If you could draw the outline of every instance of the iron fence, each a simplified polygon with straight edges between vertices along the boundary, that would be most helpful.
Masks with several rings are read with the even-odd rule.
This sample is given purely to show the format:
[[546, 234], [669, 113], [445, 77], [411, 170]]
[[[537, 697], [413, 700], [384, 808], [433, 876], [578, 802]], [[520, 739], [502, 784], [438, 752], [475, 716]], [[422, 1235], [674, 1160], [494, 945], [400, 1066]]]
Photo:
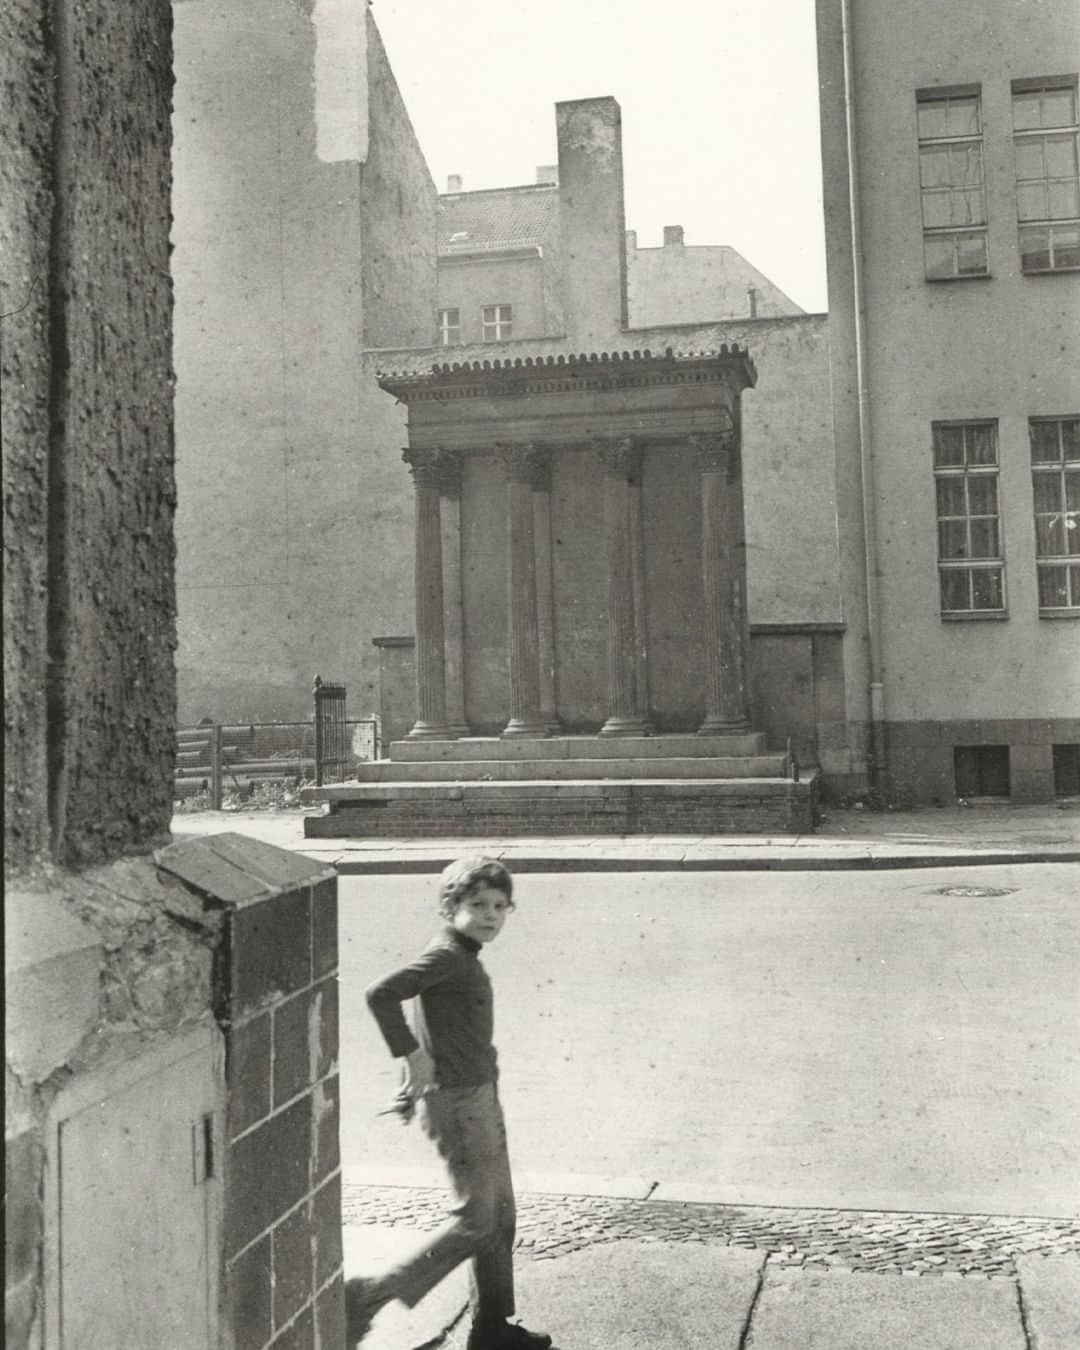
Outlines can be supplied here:
[[[317, 719], [306, 722], [223, 724], [207, 719], [197, 725], [178, 728], [174, 791], [177, 798], [205, 791], [210, 797], [212, 809], [219, 809], [227, 787], [241, 790], [256, 782], [291, 781], [318, 781]], [[339, 718], [334, 725], [335, 748], [333, 752], [335, 780], [324, 773], [321, 782], [339, 781], [353, 776], [356, 764], [380, 757], [380, 731], [378, 717], [353, 719]]]

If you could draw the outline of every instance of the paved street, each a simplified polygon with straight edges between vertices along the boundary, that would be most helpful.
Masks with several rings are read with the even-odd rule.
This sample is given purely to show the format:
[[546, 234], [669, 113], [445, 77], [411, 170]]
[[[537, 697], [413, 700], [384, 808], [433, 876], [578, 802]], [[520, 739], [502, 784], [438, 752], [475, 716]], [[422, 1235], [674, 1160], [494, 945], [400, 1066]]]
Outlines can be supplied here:
[[[1080, 1064], [1076, 1033], [1080, 1003], [1080, 924], [1074, 899], [1080, 870], [1069, 864], [893, 872], [527, 875], [519, 881], [519, 908], [485, 958], [496, 985], [497, 1030], [512, 1151], [522, 1191], [530, 1175], [569, 1174], [554, 1189], [596, 1191], [589, 1179], [625, 1179], [617, 1193], [724, 1204], [1066, 1217], [1080, 1211]], [[395, 1075], [361, 998], [365, 983], [421, 946], [432, 926], [432, 877], [362, 877], [341, 879], [343, 1149], [345, 1166], [369, 1177], [433, 1162], [422, 1135], [376, 1113], [386, 1104]]]

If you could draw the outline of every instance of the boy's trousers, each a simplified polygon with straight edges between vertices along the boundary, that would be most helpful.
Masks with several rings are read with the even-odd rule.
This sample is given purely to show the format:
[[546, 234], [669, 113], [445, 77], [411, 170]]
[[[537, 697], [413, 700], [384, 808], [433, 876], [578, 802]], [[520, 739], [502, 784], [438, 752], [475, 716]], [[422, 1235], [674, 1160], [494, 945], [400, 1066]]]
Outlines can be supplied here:
[[514, 1314], [512, 1251], [516, 1228], [516, 1212], [503, 1115], [494, 1083], [471, 1087], [438, 1088], [421, 1098], [419, 1112], [422, 1127], [435, 1143], [446, 1165], [455, 1199], [448, 1222], [390, 1274], [395, 1295], [411, 1308], [465, 1258], [471, 1258], [470, 1301], [474, 1320], [485, 1322], [506, 1319]]

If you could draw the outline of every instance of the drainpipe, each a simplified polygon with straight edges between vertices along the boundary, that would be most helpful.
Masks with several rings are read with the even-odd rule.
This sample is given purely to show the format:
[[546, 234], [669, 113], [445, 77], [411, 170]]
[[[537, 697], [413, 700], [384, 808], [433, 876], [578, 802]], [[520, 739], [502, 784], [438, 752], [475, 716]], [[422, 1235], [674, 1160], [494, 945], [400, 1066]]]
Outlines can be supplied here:
[[876, 547], [875, 468], [867, 378], [865, 283], [863, 273], [860, 183], [857, 160], [853, 37], [851, 0], [841, 0], [845, 108], [853, 286], [860, 473], [864, 536], [863, 543], [869, 666], [870, 733], [869, 768], [871, 789], [881, 793], [886, 780], [885, 703], [881, 650], [880, 603]]

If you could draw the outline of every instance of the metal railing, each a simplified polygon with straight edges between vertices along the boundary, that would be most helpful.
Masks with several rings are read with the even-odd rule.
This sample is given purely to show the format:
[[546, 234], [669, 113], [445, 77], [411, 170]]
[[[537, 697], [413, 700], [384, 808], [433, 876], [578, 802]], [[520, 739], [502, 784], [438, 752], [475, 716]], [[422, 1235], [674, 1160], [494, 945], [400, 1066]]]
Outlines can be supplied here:
[[344, 684], [324, 683], [317, 674], [313, 682], [315, 761], [315, 782], [318, 787], [328, 782], [341, 782], [350, 760], [346, 714], [346, 688]]
[[[173, 794], [178, 798], [207, 792], [211, 808], [219, 811], [228, 786], [239, 791], [257, 782], [290, 781], [333, 782], [353, 776], [356, 764], [380, 757], [380, 730], [378, 717], [347, 719], [343, 699], [330, 698], [317, 705], [311, 722], [224, 724], [207, 719], [197, 725], [178, 728]], [[319, 717], [329, 707], [330, 717]]]

